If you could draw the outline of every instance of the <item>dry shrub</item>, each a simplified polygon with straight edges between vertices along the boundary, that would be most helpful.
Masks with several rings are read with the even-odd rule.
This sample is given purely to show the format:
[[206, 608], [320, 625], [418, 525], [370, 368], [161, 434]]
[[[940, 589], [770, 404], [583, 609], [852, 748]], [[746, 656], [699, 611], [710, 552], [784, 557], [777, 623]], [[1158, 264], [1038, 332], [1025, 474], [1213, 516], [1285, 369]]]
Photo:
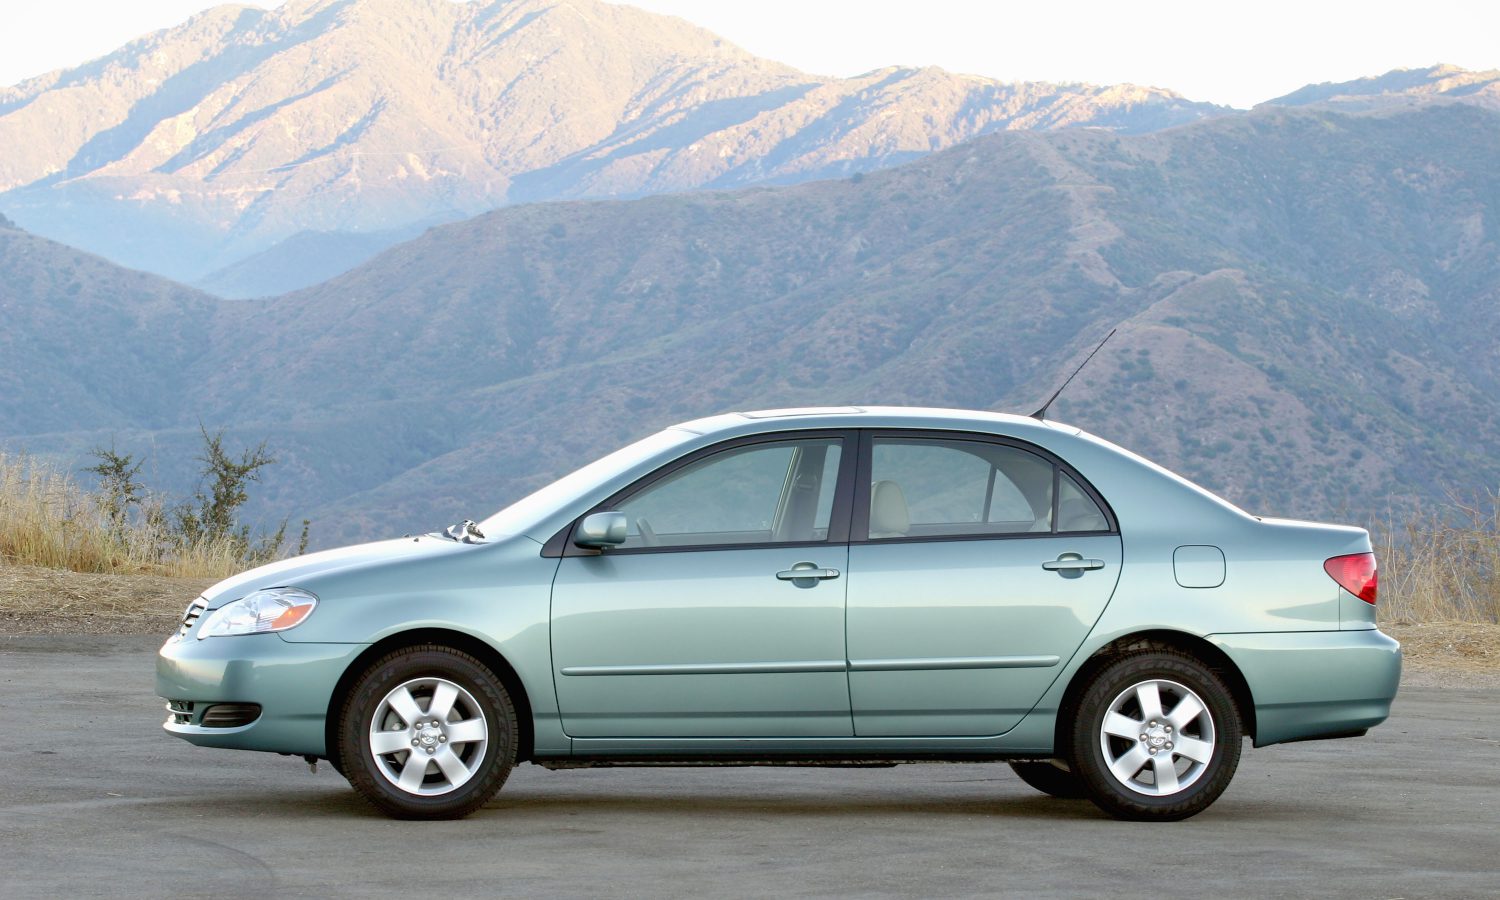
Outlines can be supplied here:
[[1476, 501], [1450, 500], [1449, 506], [1440, 512], [1419, 510], [1401, 521], [1384, 523], [1371, 530], [1380, 567], [1380, 616], [1383, 621], [1406, 623], [1500, 623], [1500, 495], [1491, 491]]
[[90, 573], [145, 574], [189, 578], [223, 578], [245, 568], [242, 545], [227, 537], [184, 541], [173, 530], [160, 497], [146, 497], [138, 514], [124, 521], [110, 515], [105, 498], [85, 490], [67, 476], [33, 459], [0, 454], [0, 562]]

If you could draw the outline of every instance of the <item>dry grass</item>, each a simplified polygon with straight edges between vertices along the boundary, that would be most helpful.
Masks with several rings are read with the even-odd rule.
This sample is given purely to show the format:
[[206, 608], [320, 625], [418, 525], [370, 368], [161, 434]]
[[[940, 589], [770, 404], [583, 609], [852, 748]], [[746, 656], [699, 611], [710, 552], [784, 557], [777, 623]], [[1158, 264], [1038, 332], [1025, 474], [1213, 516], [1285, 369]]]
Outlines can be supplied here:
[[1500, 672], [1500, 625], [1464, 623], [1452, 624], [1385, 625], [1383, 630], [1402, 643], [1404, 661], [1408, 666], [1418, 669], [1433, 667], [1481, 673]]
[[0, 563], [94, 573], [147, 575], [218, 580], [244, 568], [241, 546], [231, 540], [197, 541], [185, 546], [172, 534], [160, 498], [148, 498], [139, 513], [120, 526], [110, 520], [101, 498], [85, 490], [69, 477], [28, 458], [0, 455]]
[[1372, 537], [1380, 565], [1379, 612], [1382, 623], [1425, 624], [1448, 623], [1500, 623], [1500, 494], [1490, 493], [1478, 502], [1453, 501], [1444, 513], [1419, 512], [1402, 521], [1372, 528]]
[[179, 578], [156, 575], [86, 574], [60, 569], [0, 564], [0, 634], [156, 634], [165, 637], [175, 626], [187, 605], [218, 578]]

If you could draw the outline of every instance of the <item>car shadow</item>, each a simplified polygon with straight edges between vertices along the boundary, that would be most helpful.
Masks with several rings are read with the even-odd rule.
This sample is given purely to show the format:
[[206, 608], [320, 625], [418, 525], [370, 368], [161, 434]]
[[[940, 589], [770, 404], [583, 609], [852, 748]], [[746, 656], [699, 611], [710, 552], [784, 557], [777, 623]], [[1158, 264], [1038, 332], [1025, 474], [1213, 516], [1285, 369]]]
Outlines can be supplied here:
[[[854, 818], [862, 820], [970, 817], [1053, 822], [1110, 821], [1109, 817], [1087, 800], [1063, 800], [1039, 794], [1018, 794], [1012, 791], [954, 796], [952, 791], [914, 792], [908, 784], [887, 794], [865, 787], [855, 794], [784, 787], [748, 793], [741, 785], [718, 792], [708, 785], [664, 786], [661, 790], [594, 784], [542, 786], [532, 783], [506, 786], [472, 818], [494, 817], [520, 821], [539, 821], [561, 817], [582, 819], [622, 817], [698, 820], [705, 816], [754, 817], [759, 819]], [[313, 788], [262, 789], [252, 795], [241, 792], [222, 797], [201, 795], [135, 801], [190, 814], [211, 813], [231, 804], [237, 813], [275, 817], [387, 820], [385, 816], [342, 781]], [[1237, 823], [1268, 823], [1327, 818], [1327, 805], [1280, 798], [1273, 802], [1253, 797], [1234, 798], [1231, 794], [1206, 813], [1208, 819], [1227, 812]]]
[[[1031, 797], [912, 797], [909, 793], [888, 797], [846, 797], [835, 794], [714, 792], [709, 791], [646, 793], [637, 791], [583, 790], [545, 791], [504, 789], [473, 816], [478, 817], [501, 816], [520, 820], [561, 816], [622, 816], [689, 819], [705, 815], [780, 818], [871, 816], [914, 818], [935, 817], [1000, 817], [1026, 820], [1045, 819], [1063, 821], [1106, 818], [1089, 801]], [[252, 795], [241, 793], [223, 797], [200, 796], [145, 802], [190, 815], [221, 810], [231, 803], [237, 815], [386, 819], [384, 815], [347, 786], [333, 788], [261, 791]]]
[[730, 816], [787, 817], [811, 817], [878, 816], [911, 818], [961, 816], [1067, 820], [1104, 818], [1104, 814], [1086, 800], [1058, 800], [1042, 796], [1022, 798], [1004, 797], [947, 797], [913, 798], [908, 794], [886, 798], [870, 797], [842, 797], [837, 795], [716, 793], [708, 792], [653, 794], [598, 791], [580, 792], [502, 792], [483, 807], [483, 811], [519, 818], [534, 815], [576, 814], [594, 816], [606, 814], [665, 817], [699, 817], [706, 813]]

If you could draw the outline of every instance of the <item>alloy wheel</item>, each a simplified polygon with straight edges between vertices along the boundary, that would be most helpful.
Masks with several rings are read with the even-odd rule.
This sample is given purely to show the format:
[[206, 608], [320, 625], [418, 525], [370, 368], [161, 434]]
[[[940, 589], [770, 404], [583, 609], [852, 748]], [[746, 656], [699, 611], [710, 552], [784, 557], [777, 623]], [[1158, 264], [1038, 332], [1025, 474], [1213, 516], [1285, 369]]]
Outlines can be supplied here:
[[1203, 776], [1214, 753], [1216, 736], [1212, 714], [1197, 693], [1174, 680], [1152, 679], [1129, 686], [1111, 702], [1100, 725], [1099, 740], [1106, 767], [1115, 780], [1135, 793], [1162, 798], [1186, 790]]
[[444, 678], [428, 677], [409, 680], [390, 690], [377, 706], [369, 728], [367, 747], [377, 769], [384, 778], [401, 791], [418, 796], [435, 796], [452, 792], [472, 780], [485, 756], [490, 731], [483, 709], [473, 695], [462, 686]]

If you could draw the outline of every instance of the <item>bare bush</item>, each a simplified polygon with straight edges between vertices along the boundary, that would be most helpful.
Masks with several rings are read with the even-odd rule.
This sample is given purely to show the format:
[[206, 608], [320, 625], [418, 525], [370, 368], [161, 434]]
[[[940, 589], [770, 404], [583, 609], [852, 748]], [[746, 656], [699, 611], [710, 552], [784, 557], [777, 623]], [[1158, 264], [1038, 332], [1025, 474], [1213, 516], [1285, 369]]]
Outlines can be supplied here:
[[1439, 510], [1421, 510], [1398, 521], [1388, 521], [1371, 529], [1380, 570], [1380, 619], [1395, 623], [1500, 623], [1500, 494], [1489, 492], [1475, 501], [1452, 498], [1447, 507]]
[[[232, 482], [226, 494], [222, 481], [213, 481], [210, 494], [196, 498], [201, 502], [193, 529], [184, 528], [184, 510], [193, 515], [191, 507], [172, 507], [163, 497], [148, 492], [134, 480], [140, 463], [111, 449], [95, 452], [100, 464], [85, 470], [100, 476], [100, 489], [90, 492], [67, 475], [30, 457], [0, 455], [0, 562], [90, 573], [145, 574], [187, 578], [222, 578], [279, 556], [285, 524], [273, 535], [259, 542], [250, 542], [248, 529], [234, 522], [232, 513], [243, 500], [243, 492]], [[261, 466], [262, 447], [232, 466], [230, 475], [248, 475]], [[226, 514], [212, 505], [218, 493], [234, 501]], [[306, 522], [298, 550], [306, 550]], [[216, 442], [209, 444], [208, 453], [221, 449]], [[201, 527], [208, 512], [210, 527]]]

